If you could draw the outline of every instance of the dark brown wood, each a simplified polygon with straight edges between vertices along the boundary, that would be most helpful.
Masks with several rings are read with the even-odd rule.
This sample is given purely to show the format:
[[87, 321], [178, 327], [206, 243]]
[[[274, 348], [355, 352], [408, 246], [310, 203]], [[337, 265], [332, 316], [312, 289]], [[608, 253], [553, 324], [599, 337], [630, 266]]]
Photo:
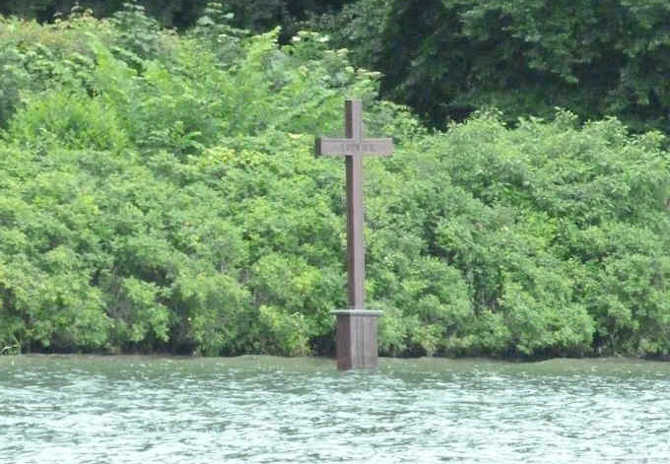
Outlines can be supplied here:
[[346, 314], [338, 314], [336, 317], [336, 352], [337, 368], [340, 370], [348, 370], [353, 368], [353, 361], [351, 351], [352, 344], [351, 323], [351, 317]]
[[362, 156], [349, 156], [345, 158], [346, 170], [347, 196], [347, 224], [348, 256], [348, 299], [349, 307], [353, 309], [364, 309], [364, 304], [365, 257], [364, 232], [363, 193], [362, 188], [363, 183]]
[[375, 138], [367, 139], [362, 142], [354, 142], [339, 138], [317, 138], [316, 150], [318, 156], [338, 156], [347, 155], [351, 156], [360, 153], [371, 156], [390, 156], [393, 150], [393, 143], [391, 138]]
[[341, 310], [333, 312], [337, 315], [336, 338], [336, 346], [337, 368], [343, 370], [369, 368], [376, 368], [378, 363], [377, 334], [377, 321], [382, 312], [367, 310]]
[[348, 296], [349, 310], [334, 311], [337, 316], [336, 345], [338, 369], [345, 370], [359, 368], [374, 368], [377, 364], [377, 320], [381, 312], [365, 310], [365, 256], [364, 233], [363, 178], [363, 155], [389, 156], [393, 151], [393, 141], [389, 138], [364, 138], [364, 125], [362, 119], [362, 103], [356, 100], [347, 100], [345, 104], [345, 138], [316, 138], [315, 151], [317, 156], [345, 155], [347, 195], [347, 236]]

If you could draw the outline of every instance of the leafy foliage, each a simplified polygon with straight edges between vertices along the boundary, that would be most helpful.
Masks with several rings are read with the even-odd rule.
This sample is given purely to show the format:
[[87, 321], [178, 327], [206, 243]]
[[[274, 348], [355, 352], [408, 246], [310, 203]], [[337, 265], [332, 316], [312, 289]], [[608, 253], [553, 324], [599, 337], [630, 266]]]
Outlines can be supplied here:
[[[226, 63], [233, 58], [225, 55], [236, 49], [234, 38], [247, 30], [257, 34], [275, 30], [279, 42], [284, 45], [302, 29], [317, 31], [330, 37], [336, 48], [348, 48], [351, 63], [383, 73], [380, 96], [411, 107], [428, 125], [444, 129], [450, 121], [464, 121], [473, 111], [497, 108], [503, 111], [507, 123], [514, 125], [518, 117], [535, 116], [551, 119], [556, 107], [567, 108], [585, 121], [615, 116], [639, 134], [652, 129], [670, 131], [670, 90], [667, 77], [670, 73], [670, 3], [658, 0], [578, 0], [574, 1], [520, 0], [232, 0], [221, 2], [170, 0], [27, 0], [0, 6], [0, 13], [49, 22], [71, 9], [76, 13], [110, 18], [115, 25], [115, 41], [128, 56], [149, 57], [166, 51], [165, 39], [169, 36], [158, 25], [194, 30], [211, 41], [222, 40], [217, 51]], [[3, 72], [3, 91], [15, 102], [16, 64], [16, 51], [10, 48], [0, 53], [0, 66], [6, 62], [9, 68]], [[6, 109], [0, 103], [0, 122]], [[135, 69], [143, 62], [134, 60]]]
[[443, 132], [428, 133], [403, 107], [376, 99], [379, 75], [352, 66], [345, 50], [331, 50], [325, 36], [302, 31], [288, 45], [279, 45], [278, 30], [252, 36], [231, 26], [224, 10], [214, 8], [192, 31], [179, 35], [157, 27], [140, 9], [130, 7], [112, 19], [98, 20], [84, 13], [48, 26], [6, 18], [0, 22], [0, 59], [4, 60], [0, 166], [0, 345], [27, 351], [166, 351], [214, 355], [252, 352], [297, 355], [332, 352], [333, 320], [330, 311], [345, 305], [343, 168], [340, 159], [312, 159], [313, 135], [342, 133], [342, 101], [346, 95], [364, 99], [369, 134], [395, 133], [399, 153], [387, 160], [366, 159], [366, 187], [369, 307], [384, 310], [379, 337], [385, 354], [471, 354], [542, 356], [561, 354], [624, 353], [666, 355], [670, 350], [668, 195], [670, 168], [660, 132], [633, 135], [615, 118], [579, 125], [575, 114], [558, 110], [548, 122], [534, 118], [521, 119], [511, 130], [500, 113], [484, 112]]
[[667, 132], [670, 127], [670, 94], [666, 76], [670, 74], [670, 36], [666, 26], [670, 20], [670, 4], [653, 0], [562, 1], [532, 0], [360, 0], [336, 12], [313, 17], [307, 24], [332, 36], [336, 45], [351, 48], [354, 63], [383, 73], [382, 96], [410, 106], [432, 126], [444, 128], [449, 121], [462, 121], [473, 111], [494, 107], [502, 110], [508, 123], [514, 124], [519, 116], [532, 115], [549, 118], [557, 107], [568, 108], [585, 120], [614, 115], [640, 133], [653, 128]]
[[[449, 119], [460, 120], [473, 109], [495, 106], [503, 110], [512, 122], [519, 116], [530, 114], [548, 117], [556, 106], [569, 108], [585, 119], [599, 119], [607, 115], [615, 115], [638, 130], [655, 128], [667, 131], [669, 126], [670, 94], [666, 77], [670, 72], [670, 36], [666, 25], [670, 19], [670, 4], [653, 0], [568, 1], [526, 0], [512, 2], [501, 0], [450, 0], [416, 1], [396, 0], [390, 6], [384, 34], [384, 50], [377, 50], [381, 57], [371, 57], [387, 78], [384, 84], [386, 94], [409, 104], [435, 123]], [[407, 31], [423, 31], [418, 34]]]

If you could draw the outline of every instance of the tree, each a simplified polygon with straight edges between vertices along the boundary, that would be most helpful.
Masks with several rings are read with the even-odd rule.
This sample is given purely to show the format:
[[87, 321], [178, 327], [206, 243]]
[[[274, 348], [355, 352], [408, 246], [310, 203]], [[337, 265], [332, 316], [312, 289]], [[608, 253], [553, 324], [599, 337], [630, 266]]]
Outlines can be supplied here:
[[585, 119], [596, 119], [608, 115], [616, 115], [636, 129], [651, 128], [670, 130], [670, 30], [670, 3], [656, 0], [520, 0], [512, 2], [501, 0], [391, 0], [384, 32], [383, 48], [367, 60], [385, 74], [382, 90], [384, 95], [408, 104], [432, 123], [440, 125], [449, 120], [461, 120], [474, 109], [490, 106], [499, 107], [511, 121], [524, 114], [548, 116], [556, 106], [569, 108]]

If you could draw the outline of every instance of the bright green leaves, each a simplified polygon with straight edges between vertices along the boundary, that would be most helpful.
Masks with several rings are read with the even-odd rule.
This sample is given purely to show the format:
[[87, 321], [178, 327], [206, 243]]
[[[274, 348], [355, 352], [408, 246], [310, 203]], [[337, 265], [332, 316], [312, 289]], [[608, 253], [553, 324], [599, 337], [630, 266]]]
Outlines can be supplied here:
[[75, 149], [89, 148], [87, 149], [118, 151], [127, 144], [127, 136], [122, 130], [117, 116], [113, 108], [108, 107], [98, 99], [92, 99], [85, 95], [59, 92], [38, 94], [25, 101], [26, 109], [13, 118], [9, 126], [6, 137], [11, 140], [38, 150], [46, 150], [55, 145]]
[[[57, 350], [98, 349], [105, 345], [110, 322], [105, 312], [102, 292], [92, 283], [96, 267], [105, 262], [105, 256], [100, 254], [99, 238], [95, 232], [95, 225], [99, 218], [99, 210], [92, 192], [90, 178], [75, 176], [76, 168], [68, 163], [72, 159], [69, 153], [55, 148], [45, 162], [44, 157], [29, 159], [22, 157], [18, 151], [4, 150], [0, 161], [4, 174], [11, 182], [0, 205], [0, 263], [4, 263], [7, 270], [3, 275], [2, 316], [13, 329], [6, 337], [20, 343], [24, 347], [50, 347]], [[13, 163], [20, 164], [20, 169], [12, 169]]]
[[[391, 158], [365, 160], [367, 308], [383, 310], [379, 342], [384, 355], [479, 354], [533, 356], [603, 352], [668, 354], [670, 328], [668, 234], [669, 159], [659, 132], [634, 137], [614, 118], [578, 126], [575, 114], [559, 110], [550, 124], [535, 118], [519, 120], [516, 129], [506, 128], [501, 113], [484, 112], [444, 133], [428, 134], [405, 109], [387, 102], [373, 102], [378, 76], [350, 67], [346, 51], [328, 51], [328, 39], [316, 33], [300, 33], [289, 46], [277, 45], [278, 31], [251, 37], [225, 26], [225, 17], [202, 22], [198, 29], [181, 37], [161, 30], [132, 5], [113, 21], [99, 21], [85, 15], [47, 27], [5, 19], [0, 25], [2, 83], [0, 110], [6, 119], [0, 157], [0, 346], [55, 350], [162, 351], [213, 355], [255, 352], [297, 355], [331, 353], [335, 318], [329, 313], [346, 305], [344, 168], [341, 158], [313, 159], [313, 134], [342, 135], [342, 101], [346, 95], [365, 99], [367, 134], [396, 136], [397, 153]], [[555, 58], [538, 56], [534, 69], [548, 72]], [[470, 17], [470, 27], [483, 18]]]
[[[385, 310], [380, 332], [381, 346], [386, 353], [490, 353], [529, 356], [599, 352], [665, 352], [668, 348], [662, 337], [667, 330], [664, 258], [669, 223], [663, 198], [668, 180], [667, 154], [658, 148], [662, 139], [653, 134], [632, 138], [617, 120], [607, 120], [576, 128], [572, 115], [561, 111], [553, 124], [535, 120], [521, 121], [519, 129], [507, 130], [497, 116], [485, 113], [447, 132], [412, 141], [412, 153], [401, 152], [382, 164], [395, 174], [391, 176], [370, 162], [368, 209], [369, 238], [368, 257], [368, 292], [376, 306]], [[402, 167], [395, 164], [401, 158], [407, 163]]]
[[302, 314], [294, 312], [288, 312], [279, 308], [271, 306], [262, 306], [259, 308], [260, 316], [260, 321], [263, 325], [262, 350], [268, 352], [291, 356], [310, 354], [310, 349], [308, 345], [309, 339], [309, 328], [306, 319]]
[[[651, 313], [665, 321], [665, 309], [655, 287], [665, 281], [664, 272], [658, 270], [667, 243], [667, 213], [661, 198], [668, 181], [667, 154], [659, 150], [659, 139], [651, 143], [628, 135], [619, 122], [612, 120], [588, 124], [581, 130], [562, 123], [565, 117], [559, 114], [559, 120], [549, 125], [536, 120], [522, 121], [518, 130], [500, 130], [494, 121], [485, 117], [454, 128], [446, 137], [444, 167], [450, 171], [452, 179], [475, 196], [461, 213], [440, 224], [437, 230], [438, 245], [465, 273], [466, 279], [473, 287], [476, 306], [501, 313], [515, 351], [526, 354], [541, 352], [585, 352], [593, 342], [598, 350], [634, 352], [642, 337], [647, 345], [668, 349], [657, 337], [666, 330], [644, 316]], [[642, 139], [655, 139], [652, 133]]]
[[252, 328], [257, 321], [252, 318], [248, 291], [237, 281], [224, 273], [214, 273], [210, 271], [196, 274], [185, 273], [177, 278], [174, 285], [172, 309], [178, 309], [177, 314], [183, 313], [187, 320], [177, 321], [179, 325], [178, 331], [184, 331], [180, 335], [185, 339], [180, 342], [189, 342], [200, 354], [215, 355], [223, 353], [238, 353], [249, 349], [255, 332]]
[[136, 65], [141, 68], [142, 60], [154, 57], [160, 49], [160, 41], [163, 33], [157, 21], [145, 14], [145, 8], [135, 0], [130, 0], [123, 4], [123, 8], [112, 16], [110, 22], [114, 28], [115, 32], [115, 41], [121, 49], [130, 54], [134, 55], [134, 60]]
[[120, 281], [114, 290], [113, 299], [109, 301], [108, 311], [114, 315], [116, 336], [121, 340], [133, 343], [138, 343], [151, 338], [164, 342], [168, 342], [169, 312], [165, 306], [159, 303], [160, 287], [152, 282], [148, 282], [131, 276]]

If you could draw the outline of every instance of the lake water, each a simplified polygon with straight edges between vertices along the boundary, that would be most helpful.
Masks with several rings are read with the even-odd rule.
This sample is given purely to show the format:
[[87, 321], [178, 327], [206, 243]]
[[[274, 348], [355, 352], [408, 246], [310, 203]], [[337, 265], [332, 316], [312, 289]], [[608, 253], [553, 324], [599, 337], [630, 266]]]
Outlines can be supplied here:
[[0, 356], [0, 464], [46, 463], [301, 463], [362, 462], [366, 463], [459, 462], [503, 463], [670, 462], [670, 363], [617, 360], [554, 360], [536, 363], [508, 363], [479, 360], [382, 360], [376, 372], [337, 372], [333, 360], [262, 357], [218, 358], [94, 357], [79, 356]]

